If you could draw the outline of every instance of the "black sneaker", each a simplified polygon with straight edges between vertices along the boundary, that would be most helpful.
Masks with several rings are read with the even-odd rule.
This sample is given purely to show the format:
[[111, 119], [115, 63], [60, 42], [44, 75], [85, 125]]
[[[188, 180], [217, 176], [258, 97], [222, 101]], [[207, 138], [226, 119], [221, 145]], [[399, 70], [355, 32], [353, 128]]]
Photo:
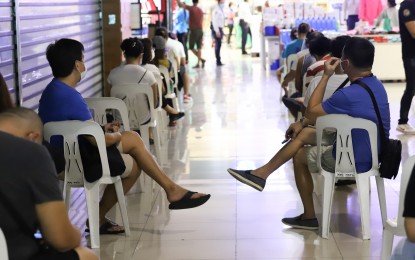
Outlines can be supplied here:
[[303, 214], [300, 215], [292, 218], [283, 218], [282, 221], [283, 224], [290, 226], [294, 228], [310, 230], [315, 230], [319, 228], [318, 220], [316, 218], [310, 219], [302, 219]]
[[230, 169], [230, 168], [226, 170], [235, 178], [239, 181], [250, 186], [255, 189], [261, 192], [264, 188], [266, 183], [266, 180], [262, 178], [252, 175], [250, 170], [240, 170]]
[[176, 114], [169, 114], [170, 123], [171, 122], [175, 121], [181, 118], [186, 114], [182, 112], [180, 112]]

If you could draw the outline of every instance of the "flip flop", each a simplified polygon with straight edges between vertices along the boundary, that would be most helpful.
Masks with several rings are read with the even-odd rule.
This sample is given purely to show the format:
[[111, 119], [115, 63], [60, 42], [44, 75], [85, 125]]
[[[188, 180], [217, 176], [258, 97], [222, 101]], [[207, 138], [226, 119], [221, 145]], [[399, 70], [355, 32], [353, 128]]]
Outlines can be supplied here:
[[[125, 233], [125, 230], [112, 230], [113, 226], [114, 227], [120, 226], [119, 225], [112, 221], [108, 219], [107, 220], [104, 224], [103, 224], [100, 226], [99, 231], [101, 235], [104, 234], [116, 234]], [[89, 233], [90, 231], [89, 227], [84, 230]], [[89, 224], [87, 220], [87, 228]]]
[[197, 207], [202, 205], [210, 199], [210, 194], [197, 198], [192, 199], [191, 196], [197, 192], [188, 191], [180, 200], [174, 202], [170, 202], [169, 209], [174, 210], [187, 209]]

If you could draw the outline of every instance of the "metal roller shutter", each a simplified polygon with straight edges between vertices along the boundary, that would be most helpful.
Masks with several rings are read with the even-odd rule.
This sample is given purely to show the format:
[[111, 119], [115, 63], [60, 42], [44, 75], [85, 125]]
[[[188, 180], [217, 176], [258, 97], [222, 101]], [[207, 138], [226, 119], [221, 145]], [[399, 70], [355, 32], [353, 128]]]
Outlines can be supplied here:
[[100, 1], [94, 0], [60, 0], [56, 1], [44, 0], [20, 0], [18, 10], [18, 42], [20, 45], [20, 65], [22, 85], [22, 105], [33, 109], [37, 109], [41, 93], [53, 77], [45, 55], [46, 48], [51, 43], [60, 38], [70, 38], [75, 39], [83, 43], [85, 48], [85, 60], [88, 71], [86, 78], [78, 85], [77, 89], [84, 97], [97, 96], [101, 96], [102, 90], [102, 55], [101, 32]]
[[13, 6], [12, 1], [2, 0], [4, 1], [0, 1], [0, 70], [2, 74], [6, 81], [10, 93], [12, 97], [14, 102], [16, 101], [15, 66], [14, 43], [14, 35], [13, 10]]

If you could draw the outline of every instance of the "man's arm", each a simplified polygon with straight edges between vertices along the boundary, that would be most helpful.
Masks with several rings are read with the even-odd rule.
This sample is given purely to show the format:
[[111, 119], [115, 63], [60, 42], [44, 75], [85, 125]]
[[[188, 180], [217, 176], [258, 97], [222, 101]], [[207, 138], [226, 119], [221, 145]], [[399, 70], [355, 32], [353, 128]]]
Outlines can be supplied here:
[[415, 218], [409, 217], [405, 217], [404, 223], [405, 229], [407, 236], [408, 240], [412, 241], [410, 242], [415, 242]]
[[406, 22], [405, 25], [412, 37], [413, 38], [415, 39], [415, 21], [408, 21], [410, 22]]
[[177, 0], [177, 2], [179, 6], [180, 7], [185, 9], [189, 9], [187, 5], [183, 3], [179, 0]]
[[316, 88], [313, 92], [311, 96], [307, 108], [306, 113], [307, 124], [315, 124], [317, 117], [322, 116], [328, 114], [324, 110], [322, 106], [322, 102], [328, 81], [334, 73], [335, 69], [340, 63], [340, 59], [332, 57], [324, 63], [325, 67], [324, 69], [324, 73], [319, 83]]
[[46, 242], [58, 251], [63, 252], [73, 249], [80, 246], [81, 237], [79, 229], [77, 229], [70, 223], [64, 202], [60, 201], [56, 201], [52, 202], [48, 202], [35, 205], [36, 211], [42, 233]]

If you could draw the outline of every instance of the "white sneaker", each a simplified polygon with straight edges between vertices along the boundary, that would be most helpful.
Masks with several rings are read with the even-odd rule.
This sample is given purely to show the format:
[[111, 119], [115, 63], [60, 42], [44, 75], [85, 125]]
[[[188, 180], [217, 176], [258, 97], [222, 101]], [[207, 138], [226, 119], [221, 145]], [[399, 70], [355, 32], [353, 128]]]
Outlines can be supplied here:
[[414, 129], [411, 125], [407, 124], [399, 124], [396, 129], [396, 130], [401, 132], [405, 134], [415, 134], [415, 127]]

